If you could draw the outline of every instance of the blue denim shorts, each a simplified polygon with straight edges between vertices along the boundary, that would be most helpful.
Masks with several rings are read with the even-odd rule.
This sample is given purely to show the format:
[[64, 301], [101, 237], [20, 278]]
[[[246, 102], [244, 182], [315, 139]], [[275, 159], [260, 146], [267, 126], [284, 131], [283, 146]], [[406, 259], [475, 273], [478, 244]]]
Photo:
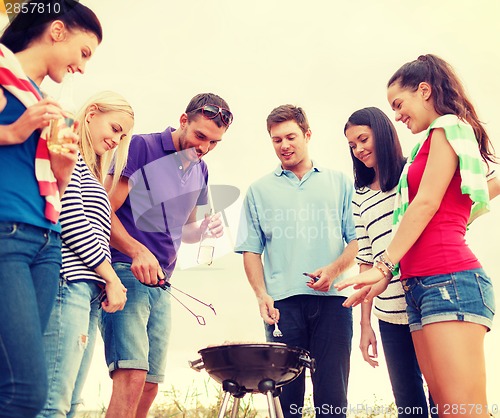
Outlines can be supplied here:
[[493, 288], [491, 281], [482, 268], [447, 274], [425, 277], [417, 277], [401, 280], [405, 292], [410, 329], [413, 332], [421, 329], [425, 325], [437, 322], [452, 321], [462, 321], [475, 323], [483, 325], [490, 331], [495, 310], [495, 302]]
[[147, 371], [146, 382], [163, 383], [166, 364], [166, 356], [171, 326], [170, 293], [162, 289], [145, 286], [136, 279], [130, 269], [131, 265], [127, 263], [114, 263], [113, 267], [123, 284], [127, 289], [127, 300], [124, 310], [113, 313], [108, 313], [102, 310], [99, 324], [105, 347], [105, 355], [110, 375], [117, 369], [135, 369]]

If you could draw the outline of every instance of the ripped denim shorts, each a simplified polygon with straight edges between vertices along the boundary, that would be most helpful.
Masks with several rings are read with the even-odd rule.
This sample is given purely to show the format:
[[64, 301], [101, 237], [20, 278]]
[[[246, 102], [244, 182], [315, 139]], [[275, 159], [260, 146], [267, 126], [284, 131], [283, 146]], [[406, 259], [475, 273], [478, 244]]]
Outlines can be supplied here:
[[482, 268], [447, 274], [423, 277], [415, 277], [402, 280], [402, 285], [405, 292], [410, 329], [413, 332], [421, 329], [425, 325], [437, 322], [452, 321], [460, 321], [471, 322], [483, 325], [490, 331], [495, 310], [495, 301], [493, 287], [491, 281]]

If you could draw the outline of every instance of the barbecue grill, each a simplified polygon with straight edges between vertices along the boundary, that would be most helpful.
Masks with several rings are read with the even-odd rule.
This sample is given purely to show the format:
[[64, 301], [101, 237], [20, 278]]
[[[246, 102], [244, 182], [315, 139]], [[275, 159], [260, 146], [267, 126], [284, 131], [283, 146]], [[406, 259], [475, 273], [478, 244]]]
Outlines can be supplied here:
[[245, 344], [231, 343], [218, 346], [213, 346], [197, 351], [202, 358], [189, 362], [190, 367], [197, 371], [206, 370], [210, 377], [222, 385], [224, 395], [218, 418], [223, 418], [228, 407], [230, 396], [234, 398], [231, 414], [231, 418], [236, 418], [240, 399], [247, 393], [261, 393], [266, 395], [267, 399], [270, 418], [282, 418], [283, 414], [279, 402], [279, 395], [281, 391], [281, 387], [289, 383], [299, 376], [306, 366], [314, 373], [315, 364], [314, 359], [311, 359], [308, 351], [297, 347], [292, 347], [282, 343], [261, 343]]

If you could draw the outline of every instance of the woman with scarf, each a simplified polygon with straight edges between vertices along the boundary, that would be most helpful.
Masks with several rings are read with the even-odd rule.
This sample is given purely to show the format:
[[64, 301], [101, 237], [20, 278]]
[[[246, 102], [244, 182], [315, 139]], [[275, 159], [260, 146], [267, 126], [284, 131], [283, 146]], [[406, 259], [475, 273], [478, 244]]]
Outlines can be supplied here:
[[357, 288], [370, 284], [350, 297], [344, 305], [351, 306], [377, 295], [387, 288], [391, 277], [399, 272], [406, 297], [409, 324], [418, 361], [436, 405], [438, 416], [459, 417], [489, 417], [486, 395], [486, 370], [484, 354], [484, 337], [491, 328], [495, 305], [492, 283], [466, 242], [465, 235], [469, 219], [488, 209], [489, 193], [486, 178], [486, 166], [495, 160], [489, 138], [452, 67], [438, 56], [428, 54], [404, 65], [388, 81], [388, 100], [396, 115], [396, 120], [404, 123], [413, 134], [424, 132], [422, 140], [412, 151], [398, 183], [393, 223], [393, 237], [386, 249], [374, 262], [373, 268], [335, 285], [339, 290], [355, 283]]
[[64, 152], [57, 153], [48, 150], [47, 139], [50, 120], [66, 116], [58, 103], [51, 99], [43, 99], [40, 85], [47, 76], [59, 84], [67, 73], [84, 72], [85, 66], [102, 39], [102, 30], [98, 19], [90, 9], [72, 0], [48, 0], [43, 3], [30, 1], [9, 24], [0, 38], [0, 81], [7, 103], [0, 115], [0, 213], [0, 315], [3, 319], [0, 323], [0, 417], [34, 417], [44, 405], [47, 395], [47, 376], [43, 345], [43, 335], [56, 295], [61, 264], [61, 242], [58, 218], [61, 208], [60, 197], [68, 183], [77, 159], [76, 134], [67, 135], [73, 142], [64, 146]]

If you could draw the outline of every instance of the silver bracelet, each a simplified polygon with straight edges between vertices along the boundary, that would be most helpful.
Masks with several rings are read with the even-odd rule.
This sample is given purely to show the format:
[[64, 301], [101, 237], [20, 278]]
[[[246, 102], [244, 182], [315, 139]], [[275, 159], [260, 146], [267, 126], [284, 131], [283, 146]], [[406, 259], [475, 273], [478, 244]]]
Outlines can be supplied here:
[[384, 268], [387, 269], [387, 267], [384, 263], [377, 259], [374, 263], [373, 266], [382, 273], [384, 278], [388, 279], [392, 278], [392, 275], [390, 271], [388, 270], [384, 270]]
[[393, 272], [395, 269], [395, 265], [382, 254], [381, 254], [379, 258], [380, 262], [384, 264], [390, 272]]

